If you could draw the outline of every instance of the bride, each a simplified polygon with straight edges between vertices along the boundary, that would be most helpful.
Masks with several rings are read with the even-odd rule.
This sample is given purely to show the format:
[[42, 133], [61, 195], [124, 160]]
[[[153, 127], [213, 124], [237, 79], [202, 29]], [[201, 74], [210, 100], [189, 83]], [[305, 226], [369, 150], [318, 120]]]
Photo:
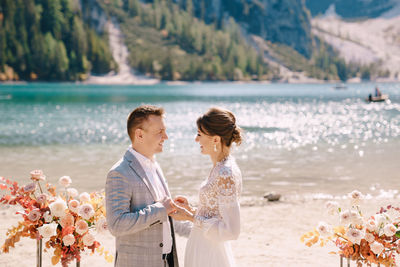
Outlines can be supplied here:
[[208, 178], [201, 184], [199, 195], [199, 205], [197, 209], [193, 208], [188, 202], [187, 198], [181, 196], [174, 199], [176, 206], [176, 213], [171, 216], [176, 220], [190, 220], [194, 225], [189, 237], [186, 248], [184, 266], [187, 267], [216, 267], [235, 266], [234, 258], [228, 241], [237, 239], [240, 232], [240, 208], [238, 199], [240, 195], [242, 183], [240, 170], [237, 165], [234, 158], [230, 154], [230, 150], [232, 143], [240, 144], [242, 139], [241, 134], [241, 130], [236, 124], [236, 120], [232, 112], [219, 108], [211, 108], [197, 120], [198, 133], [195, 140], [200, 144], [201, 152], [203, 154], [209, 155], [213, 165]]

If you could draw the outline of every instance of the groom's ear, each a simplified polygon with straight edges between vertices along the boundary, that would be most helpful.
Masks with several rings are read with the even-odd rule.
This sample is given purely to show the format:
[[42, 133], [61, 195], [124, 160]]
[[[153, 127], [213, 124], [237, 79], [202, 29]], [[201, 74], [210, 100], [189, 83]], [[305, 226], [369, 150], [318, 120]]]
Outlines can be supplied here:
[[139, 128], [135, 129], [135, 130], [134, 134], [136, 139], [140, 139], [143, 138], [143, 130]]

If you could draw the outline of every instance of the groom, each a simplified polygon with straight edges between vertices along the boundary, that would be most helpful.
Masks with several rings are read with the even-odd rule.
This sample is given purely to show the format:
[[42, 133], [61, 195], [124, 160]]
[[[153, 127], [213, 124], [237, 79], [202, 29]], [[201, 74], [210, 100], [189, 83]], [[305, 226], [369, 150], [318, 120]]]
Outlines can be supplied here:
[[160, 167], [155, 160], [154, 155], [163, 151], [163, 143], [168, 138], [163, 118], [164, 110], [158, 107], [147, 105], [142, 105], [132, 111], [127, 120], [127, 130], [132, 144], [125, 153], [124, 157], [113, 166], [108, 174], [106, 184], [106, 201], [107, 221], [110, 232], [116, 237], [116, 249], [115, 266], [122, 267], [134, 266], [147, 267], [160, 267], [164, 266], [179, 267], [176, 250], [173, 224], [169, 216], [175, 209], [171, 199], [167, 184]]

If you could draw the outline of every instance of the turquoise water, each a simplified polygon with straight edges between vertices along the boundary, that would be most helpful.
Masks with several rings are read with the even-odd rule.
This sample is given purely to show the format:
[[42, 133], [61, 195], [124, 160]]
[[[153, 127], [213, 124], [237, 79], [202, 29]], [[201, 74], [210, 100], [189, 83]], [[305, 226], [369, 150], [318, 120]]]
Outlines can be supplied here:
[[173, 192], [195, 194], [199, 183], [208, 173], [210, 163], [206, 156], [199, 155], [199, 147], [194, 141], [196, 130], [196, 118], [212, 106], [220, 106], [230, 109], [236, 114], [238, 123], [245, 131], [245, 143], [233, 151], [244, 175], [244, 195], [262, 196], [264, 192], [274, 190], [290, 195], [320, 194], [340, 194], [358, 188], [376, 195], [379, 189], [386, 190], [399, 188], [400, 128], [400, 84], [378, 84], [382, 92], [390, 95], [390, 102], [368, 104], [364, 101], [376, 84], [348, 84], [348, 90], [334, 90], [330, 84], [236, 84], [214, 83], [178, 85], [122, 86], [46, 83], [36, 84], [0, 85], [0, 175], [23, 180], [27, 173], [34, 168], [42, 168], [48, 175], [50, 181], [56, 181], [59, 176], [70, 175], [78, 187], [87, 190], [103, 188], [106, 171], [121, 157], [129, 143], [126, 133], [126, 118], [130, 111], [143, 102], [163, 106], [167, 112], [166, 121], [169, 138], [165, 145], [165, 151], [157, 157], [166, 173]]

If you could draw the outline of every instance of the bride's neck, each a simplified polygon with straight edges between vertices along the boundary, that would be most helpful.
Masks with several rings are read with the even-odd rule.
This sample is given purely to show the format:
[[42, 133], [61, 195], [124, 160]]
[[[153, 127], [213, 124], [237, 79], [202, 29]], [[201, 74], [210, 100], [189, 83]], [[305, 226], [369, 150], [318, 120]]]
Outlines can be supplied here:
[[230, 153], [230, 149], [228, 148], [224, 148], [223, 150], [218, 152], [219, 153], [214, 153], [210, 154], [211, 159], [213, 163], [213, 165], [214, 167], [217, 163], [222, 161], [228, 157]]

